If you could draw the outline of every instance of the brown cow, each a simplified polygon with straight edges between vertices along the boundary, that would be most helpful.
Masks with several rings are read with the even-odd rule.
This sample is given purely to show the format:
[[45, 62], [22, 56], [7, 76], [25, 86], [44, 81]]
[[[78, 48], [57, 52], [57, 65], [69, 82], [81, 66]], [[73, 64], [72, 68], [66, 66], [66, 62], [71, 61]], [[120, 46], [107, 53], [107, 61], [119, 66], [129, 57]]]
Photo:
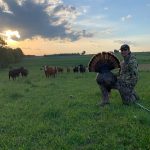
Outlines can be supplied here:
[[46, 65], [45, 67], [44, 65], [44, 70], [46, 78], [49, 78], [51, 76], [55, 77], [56, 73], [57, 75], [57, 70], [55, 66], [55, 68], [51, 67], [49, 67]]

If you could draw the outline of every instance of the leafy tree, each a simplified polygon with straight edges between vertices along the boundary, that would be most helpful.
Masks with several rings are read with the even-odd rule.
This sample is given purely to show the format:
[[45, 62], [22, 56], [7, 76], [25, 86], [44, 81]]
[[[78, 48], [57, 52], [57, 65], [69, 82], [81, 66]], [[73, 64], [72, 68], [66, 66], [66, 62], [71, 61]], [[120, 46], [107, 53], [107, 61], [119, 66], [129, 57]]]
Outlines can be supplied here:
[[2, 68], [6, 67], [10, 64], [20, 62], [24, 56], [24, 55], [21, 49], [19, 48], [14, 49], [7, 47], [4, 46], [8, 44], [1, 38], [0, 39], [0, 68]]
[[3, 47], [7, 45], [7, 44], [0, 36], [0, 47]]
[[13, 54], [15, 58], [15, 62], [20, 62], [24, 55], [21, 49], [19, 48], [17, 48], [13, 50]]
[[81, 55], [85, 55], [86, 51], [82, 51]]

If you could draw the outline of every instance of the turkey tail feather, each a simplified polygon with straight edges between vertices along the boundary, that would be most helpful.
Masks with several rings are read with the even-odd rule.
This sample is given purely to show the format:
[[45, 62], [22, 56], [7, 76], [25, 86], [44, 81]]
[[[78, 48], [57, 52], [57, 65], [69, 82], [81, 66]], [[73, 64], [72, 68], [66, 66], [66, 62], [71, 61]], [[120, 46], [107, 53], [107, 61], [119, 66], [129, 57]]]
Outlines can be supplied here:
[[120, 68], [120, 63], [117, 57], [112, 54], [108, 52], [101, 52], [103, 53], [99, 53], [93, 56], [90, 61], [88, 66], [89, 72], [98, 72], [111, 71], [113, 69]]

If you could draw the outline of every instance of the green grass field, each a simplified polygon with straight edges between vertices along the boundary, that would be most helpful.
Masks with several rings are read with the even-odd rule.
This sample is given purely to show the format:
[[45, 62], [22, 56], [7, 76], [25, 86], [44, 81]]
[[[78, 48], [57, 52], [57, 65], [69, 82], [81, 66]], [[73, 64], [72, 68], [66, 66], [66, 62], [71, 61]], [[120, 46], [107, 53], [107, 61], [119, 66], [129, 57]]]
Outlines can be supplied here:
[[[95, 80], [96, 73], [90, 73], [80, 74], [68, 73], [58, 74], [56, 78], [52, 78], [46, 79], [42, 70], [40, 70], [41, 66], [46, 64], [54, 66], [73, 66], [82, 63], [86, 65], [92, 56], [76, 56], [72, 57], [44, 57], [26, 58], [20, 63], [12, 66], [23, 66], [29, 70], [29, 75], [26, 79], [21, 77], [14, 81], [8, 79], [8, 68], [4, 69], [0, 71], [0, 120], [0, 150], [150, 150], [150, 113], [143, 110], [137, 106], [134, 105], [130, 106], [126, 106], [122, 105], [122, 101], [118, 92], [114, 90], [112, 92], [110, 100], [111, 104], [103, 108], [98, 107], [96, 103], [100, 102], [101, 94], [98, 86]], [[136, 89], [141, 99], [140, 103], [147, 107], [150, 107], [150, 59], [150, 55], [142, 55], [136, 54], [139, 62], [140, 73], [139, 80]]]

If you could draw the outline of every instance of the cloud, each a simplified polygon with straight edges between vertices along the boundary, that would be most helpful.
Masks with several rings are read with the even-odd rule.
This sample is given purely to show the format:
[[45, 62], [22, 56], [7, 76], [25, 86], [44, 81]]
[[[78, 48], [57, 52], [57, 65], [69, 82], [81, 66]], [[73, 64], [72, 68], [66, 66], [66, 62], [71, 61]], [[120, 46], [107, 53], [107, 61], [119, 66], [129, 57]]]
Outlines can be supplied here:
[[[2, 13], [0, 16], [0, 20], [3, 20], [0, 25], [1, 32], [5, 30], [19, 31], [22, 40], [25, 39], [30, 39], [36, 36], [41, 36], [42, 38], [55, 39], [68, 39], [72, 41], [77, 40], [82, 37], [89, 37], [93, 36], [90, 34], [86, 31], [84, 29], [80, 31], [75, 31], [72, 26], [74, 22], [81, 13], [75, 7], [70, 5], [66, 5], [60, 0], [12, 0], [5, 0], [5, 2], [1, 0], [0, 1], [0, 11], [2, 11]], [[12, 12], [11, 14], [5, 12]]]
[[110, 35], [116, 30], [114, 28], [110, 27], [104, 27], [106, 28], [102, 27], [104, 28], [100, 28], [100, 34], [106, 35]]
[[0, 0], [0, 11], [5, 12], [3, 13], [8, 13], [12, 14], [13, 13], [10, 9], [7, 3], [2, 0]]
[[104, 15], [97, 15], [99, 16], [94, 16], [90, 17], [92, 16], [86, 17], [83, 19], [76, 21], [75, 24], [79, 26], [83, 26], [87, 28], [95, 28], [104, 27], [109, 26], [107, 25], [111, 23], [106, 22], [108, 23], [105, 23], [106, 21], [105, 22], [106, 18]]
[[121, 19], [123, 22], [131, 19], [132, 17], [133, 16], [129, 14], [126, 16], [121, 17]]
[[132, 41], [124, 40], [116, 40], [113, 42], [120, 44], [126, 44], [136, 46], [136, 43]]
[[108, 7], [104, 7], [104, 10], [109, 10], [109, 8]]
[[5, 34], [8, 40], [9, 39], [15, 39], [15, 40], [20, 38], [20, 33], [19, 35], [18, 31], [14, 31], [8, 30], [5, 32]]
[[89, 11], [90, 7], [91, 6], [86, 5], [88, 6], [80, 6], [79, 11], [83, 14], [85, 14]]
[[24, 4], [26, 0], [16, 0], [17, 4], [21, 6]]

